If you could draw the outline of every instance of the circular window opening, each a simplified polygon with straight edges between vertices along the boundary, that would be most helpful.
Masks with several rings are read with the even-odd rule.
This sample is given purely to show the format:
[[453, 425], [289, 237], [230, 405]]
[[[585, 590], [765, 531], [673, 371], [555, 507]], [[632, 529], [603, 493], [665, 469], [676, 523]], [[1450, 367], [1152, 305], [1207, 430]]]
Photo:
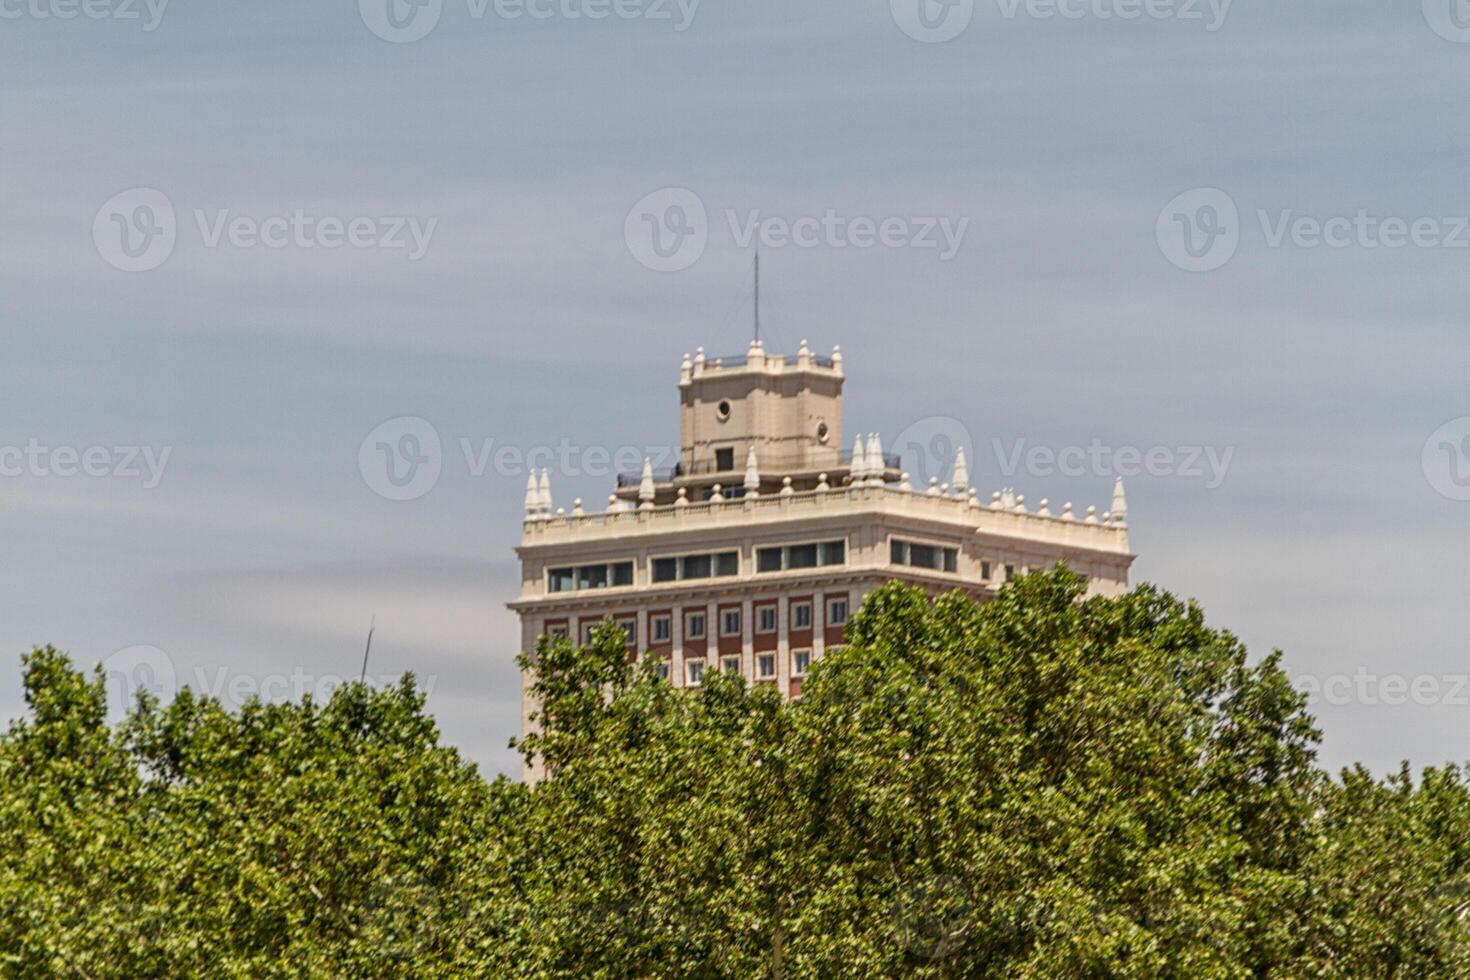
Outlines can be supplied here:
[[828, 425], [824, 422], [818, 425], [816, 434], [820, 443], [827, 444], [830, 434]]
[[719, 403], [717, 407], [717, 413], [720, 421], [725, 421], [729, 419], [731, 414], [732, 409], [731, 404], [727, 399]]

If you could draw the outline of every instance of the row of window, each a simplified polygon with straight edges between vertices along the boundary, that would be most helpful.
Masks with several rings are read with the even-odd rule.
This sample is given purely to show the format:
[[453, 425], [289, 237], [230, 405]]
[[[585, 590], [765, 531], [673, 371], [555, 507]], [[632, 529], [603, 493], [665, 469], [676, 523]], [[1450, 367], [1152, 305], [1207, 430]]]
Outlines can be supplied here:
[[[833, 566], [845, 564], [846, 550], [844, 540], [808, 544], [761, 547], [756, 550], [757, 573], [767, 573]], [[652, 563], [652, 582], [659, 583], [737, 576], [739, 571], [739, 556], [737, 551], [720, 552], [653, 558]], [[548, 570], [548, 592], [559, 593], [634, 585], [633, 561], [614, 562], [554, 568]], [[951, 573], [957, 573], [958, 549], [894, 538], [889, 545], [891, 564]], [[981, 580], [992, 580], [992, 562], [981, 561]], [[1003, 581], [1010, 582], [1017, 573], [1016, 565], [1005, 563]]]
[[738, 574], [738, 553], [734, 551], [717, 553], [655, 558], [652, 563], [652, 579], [655, 583], [734, 576]]
[[810, 544], [763, 547], [756, 550], [758, 574], [839, 565], [845, 564], [845, 541], [839, 540]]
[[893, 564], [952, 573], [957, 572], [957, 561], [958, 549], [953, 547], [943, 547], [893, 539], [891, 543], [891, 563]]
[[613, 586], [631, 586], [633, 582], [633, 563], [628, 561], [556, 568], [548, 570], [548, 591], [555, 593], [598, 589]]
[[[755, 654], [755, 680], [760, 681], [777, 681], [777, 654], [773, 652]], [[809, 671], [812, 661], [812, 652], [809, 648], [790, 650], [791, 674], [792, 678], [804, 678]], [[701, 686], [708, 665], [702, 658], [685, 661], [686, 682], [688, 686]], [[738, 654], [720, 657], [720, 671], [737, 674], [741, 672], [741, 658]], [[667, 660], [662, 660], [657, 667], [658, 675], [666, 679], [669, 675], [669, 665]], [[828, 652], [836, 653], [842, 647], [831, 647]]]
[[[672, 641], [672, 617], [668, 614], [658, 614], [648, 617], [652, 643], [666, 643]], [[777, 628], [777, 609], [775, 605], [766, 604], [755, 607], [755, 632], [759, 634], [775, 633]], [[741, 609], [720, 610], [720, 637], [742, 636], [743, 614]], [[707, 613], [703, 611], [685, 612], [685, 638], [693, 640], [705, 639], [707, 635]], [[812, 628], [812, 604], [808, 601], [790, 603], [791, 627], [794, 631]], [[827, 627], [844, 626], [848, 618], [848, 602], [846, 598], [834, 598], [827, 601]], [[636, 646], [639, 642], [636, 618], [623, 618], [615, 622], [628, 634], [628, 644]], [[593, 629], [601, 620], [583, 622], [581, 640], [583, 644], [590, 643]], [[548, 632], [555, 637], [564, 637], [568, 634], [566, 626], [552, 626]]]
[[[651, 582], [658, 583], [737, 576], [739, 572], [739, 552], [728, 551], [653, 558], [651, 565]], [[808, 544], [758, 548], [756, 558], [757, 572], [764, 573], [841, 565], [845, 563], [845, 542], [840, 540]], [[548, 570], [548, 592], [557, 593], [633, 585], [633, 562], [621, 562], [554, 568]]]

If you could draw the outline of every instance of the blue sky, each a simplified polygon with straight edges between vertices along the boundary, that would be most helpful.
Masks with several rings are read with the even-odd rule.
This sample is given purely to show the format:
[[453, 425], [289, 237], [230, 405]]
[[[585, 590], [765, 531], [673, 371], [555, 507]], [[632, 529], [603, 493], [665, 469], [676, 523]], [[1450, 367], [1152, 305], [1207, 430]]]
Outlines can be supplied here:
[[[885, 436], [964, 432], [977, 486], [1106, 506], [1111, 473], [1004, 472], [1013, 448], [1090, 446], [1232, 451], [1220, 484], [1177, 472], [1128, 479], [1136, 577], [1193, 597], [1261, 654], [1280, 646], [1294, 676], [1373, 678], [1316, 705], [1327, 763], [1461, 760], [1470, 712], [1467, 518], [1467, 390], [1470, 235], [1462, 165], [1470, 138], [1470, 54], [1447, 0], [1395, 3], [1234, 1], [1217, 24], [1208, 3], [1126, 20], [1130, 0], [1087, 0], [1065, 17], [1005, 0], [930, 6], [931, 23], [968, 24], [942, 44], [910, 37], [914, 0], [702, 0], [682, 31], [678, 5], [625, 0], [636, 16], [589, 19], [597, 0], [562, 0], [545, 19], [447, 0], [423, 39], [391, 44], [369, 29], [374, 3], [166, 5], [157, 21], [112, 16], [57, 19], [67, 0], [3, 0], [0, 15], [0, 447], [45, 446], [45, 455], [0, 478], [1, 714], [20, 710], [19, 653], [49, 641], [89, 663], [141, 646], [163, 650], [178, 680], [239, 690], [356, 674], [368, 621], [377, 619], [371, 674], [420, 673], [447, 736], [491, 772], [515, 769], [505, 743], [517, 726], [513, 593], [525, 471], [491, 465], [477, 476], [462, 447], [659, 447], [676, 440], [676, 371], [683, 351], [740, 352], [748, 338], [750, 249], [730, 230], [758, 217], [967, 222], [954, 256], [912, 246], [763, 248], [764, 320], [772, 347], [843, 345], [848, 373], [846, 428]], [[358, 467], [363, 439], [383, 421], [425, 418], [441, 439], [440, 477], [410, 501], [385, 500]], [[708, 244], [688, 269], [649, 270], [625, 235], [630, 208], [666, 188], [688, 189], [706, 210]], [[433, 229], [419, 258], [403, 248], [210, 243], [222, 219], [256, 227], [300, 211], [315, 221], [366, 219], [381, 242], [396, 219]], [[140, 187], [162, 195], [174, 211], [172, 252], [155, 268], [127, 273], [93, 234], [112, 228], [109, 201]], [[1198, 188], [1224, 192], [1238, 241], [1218, 269], [1189, 273], [1161, 234], [1180, 195], [1197, 221]], [[1423, 225], [1425, 243], [1390, 247], [1381, 228], [1338, 248], [1313, 243], [1309, 224], [1361, 213]], [[611, 479], [558, 463], [556, 503], [605, 501]], [[69, 475], [60, 449], [106, 448], [105, 476]], [[124, 465], [125, 447], [169, 453], [156, 487]], [[1399, 705], [1393, 678], [1434, 680], [1437, 694]]]

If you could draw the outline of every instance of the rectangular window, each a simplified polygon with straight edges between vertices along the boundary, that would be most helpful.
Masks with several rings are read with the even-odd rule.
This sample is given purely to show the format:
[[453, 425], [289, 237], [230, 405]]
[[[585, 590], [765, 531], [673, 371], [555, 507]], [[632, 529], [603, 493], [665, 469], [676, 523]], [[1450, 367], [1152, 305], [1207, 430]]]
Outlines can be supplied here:
[[592, 643], [592, 632], [597, 623], [596, 621], [583, 623], [581, 631], [582, 635], [582, 643], [584, 646]]
[[792, 650], [792, 672], [794, 677], [802, 677], [806, 675], [810, 667], [811, 659], [811, 651], [807, 649]]
[[548, 591], [554, 593], [598, 589], [614, 586], [623, 587], [633, 585], [633, 563], [629, 561], [581, 566], [548, 569]]
[[757, 656], [757, 679], [766, 680], [776, 679], [776, 654], [761, 654]]
[[1005, 581], [1008, 582], [1012, 581], [1016, 576], [1016, 570], [1015, 566], [1011, 564], [1007, 564], [1005, 567]]
[[827, 609], [827, 626], [841, 626], [846, 623], [848, 616], [848, 603], [846, 599], [833, 599], [828, 602]]
[[741, 635], [741, 610], [726, 610], [722, 612], [721, 627], [721, 635], [728, 637]]
[[667, 642], [671, 640], [671, 617], [666, 615], [652, 616], [651, 623], [652, 638], [654, 642]]
[[810, 629], [812, 625], [812, 607], [810, 602], [792, 603], [791, 607], [792, 629]]
[[626, 644], [632, 646], [636, 646], [638, 642], [637, 619], [623, 619], [617, 621], [616, 625], [626, 633]]
[[757, 621], [757, 633], [770, 633], [776, 631], [777, 625], [777, 608], [773, 606], [763, 606], [756, 609]]
[[740, 657], [736, 655], [721, 657], [721, 670], [726, 673], [737, 674], [741, 673]]
[[690, 686], [701, 686], [705, 665], [704, 660], [689, 660], [685, 663], [687, 683]]
[[654, 558], [652, 562], [652, 580], [656, 583], [734, 576], [738, 574], [738, 552], [725, 552]]
[[981, 579], [988, 581], [991, 577], [992, 568], [990, 561], [981, 561]]
[[687, 639], [703, 639], [706, 634], [705, 613], [701, 612], [687, 614], [685, 634]]
[[786, 569], [803, 569], [817, 567], [818, 550], [815, 544], [792, 546], [787, 549]]
[[734, 470], [734, 450], [731, 446], [730, 448], [720, 448], [715, 450], [716, 460], [716, 470], [722, 472]]
[[958, 549], [904, 541], [895, 539], [890, 543], [891, 563], [953, 573], [957, 568], [957, 557]]
[[757, 572], [764, 573], [811, 568], [845, 564], [845, 542], [840, 540], [819, 543], [764, 547], [757, 549]]
[[655, 669], [657, 676], [664, 680], [668, 680], [670, 673], [670, 667], [667, 659], [662, 659], [657, 662]]

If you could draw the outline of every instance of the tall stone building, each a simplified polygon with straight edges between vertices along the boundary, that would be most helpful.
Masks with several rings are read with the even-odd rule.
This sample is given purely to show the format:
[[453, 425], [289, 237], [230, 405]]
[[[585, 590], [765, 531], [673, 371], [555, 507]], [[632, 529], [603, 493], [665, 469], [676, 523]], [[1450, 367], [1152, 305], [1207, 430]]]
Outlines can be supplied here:
[[[983, 600], [1016, 574], [1065, 562], [1088, 579], [1089, 592], [1111, 595], [1125, 592], [1131, 563], [1122, 482], [1117, 483], [1110, 513], [1051, 512], [1045, 501], [1034, 511], [1009, 490], [982, 501], [970, 486], [963, 451], [954, 459], [951, 485], [911, 486], [896, 457], [884, 455], [878, 435], [856, 436], [851, 452], [843, 452], [842, 393], [845, 377], [840, 348], [829, 357], [814, 355], [804, 342], [795, 356], [768, 355], [757, 341], [742, 358], [684, 357], [679, 375], [681, 454], [673, 472], [654, 473], [647, 460], [641, 473], [622, 476], [604, 511], [553, 509], [549, 473], [533, 474], [528, 484], [522, 542], [516, 550], [522, 564], [521, 596], [509, 606], [521, 616], [522, 649], [530, 651], [544, 633], [586, 640], [592, 627], [608, 615], [627, 630], [630, 655], [648, 652], [675, 687], [698, 686], [712, 670], [738, 671], [751, 683], [773, 685], [786, 696], [798, 696], [810, 665], [843, 643], [845, 625], [866, 594], [890, 579], [909, 581], [936, 593], [960, 588]], [[523, 730], [535, 707], [523, 692]]]

